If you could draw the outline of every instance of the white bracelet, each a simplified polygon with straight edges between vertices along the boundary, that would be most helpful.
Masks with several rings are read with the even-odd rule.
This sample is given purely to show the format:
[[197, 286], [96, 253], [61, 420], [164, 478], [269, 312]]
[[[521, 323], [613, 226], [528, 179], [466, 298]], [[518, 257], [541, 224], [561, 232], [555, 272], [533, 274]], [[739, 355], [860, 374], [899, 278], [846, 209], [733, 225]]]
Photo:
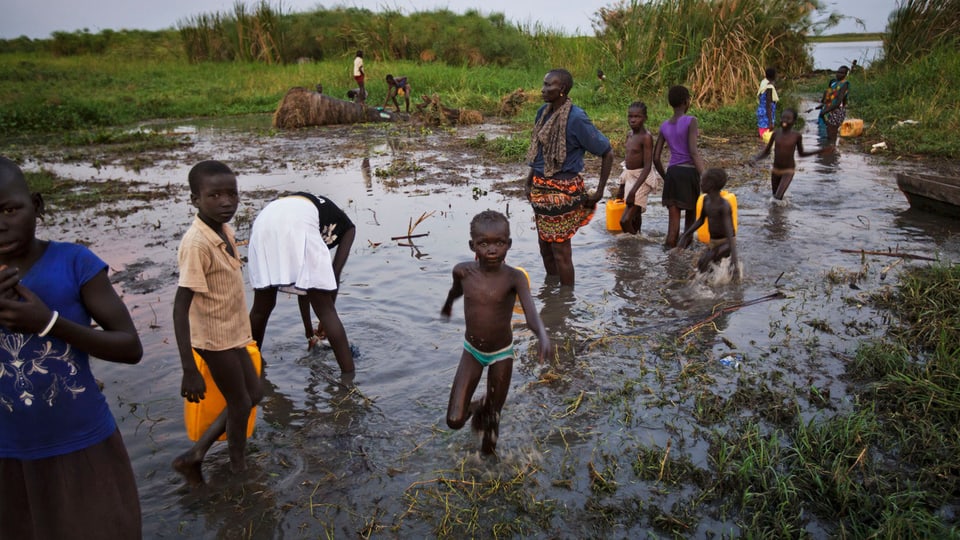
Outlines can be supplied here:
[[44, 329], [37, 335], [40, 337], [45, 337], [52, 329], [57, 321], [59, 317], [58, 311], [54, 310], [52, 314], [51, 318]]

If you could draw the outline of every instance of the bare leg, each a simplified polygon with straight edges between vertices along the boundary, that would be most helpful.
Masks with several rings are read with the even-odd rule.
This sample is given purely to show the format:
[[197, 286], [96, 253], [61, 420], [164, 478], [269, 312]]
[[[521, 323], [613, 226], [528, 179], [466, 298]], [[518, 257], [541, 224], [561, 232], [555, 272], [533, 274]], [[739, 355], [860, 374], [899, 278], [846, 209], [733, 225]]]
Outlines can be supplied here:
[[696, 211], [693, 209], [689, 209], [684, 211], [684, 231], [690, 228], [696, 220]]
[[309, 289], [308, 294], [309, 300], [319, 318], [324, 331], [329, 340], [342, 373], [349, 373], [355, 370], [354, 362], [347, 335], [334, 305], [332, 292], [318, 289]]
[[446, 421], [448, 426], [452, 429], [461, 429], [473, 412], [470, 401], [482, 375], [483, 367], [468, 351], [463, 350], [456, 374], [451, 389]]
[[297, 295], [298, 302], [298, 306], [304, 328], [306, 339], [311, 340], [314, 336], [314, 330], [312, 324], [310, 309], [310, 302], [307, 295]]
[[572, 259], [572, 253], [571, 240], [568, 239], [562, 242], [556, 242], [550, 243], [561, 285], [569, 286], [573, 286], [575, 282], [575, 271]]
[[539, 239], [539, 248], [545, 271], [547, 275], [557, 275], [558, 273], [557, 264], [555, 260], [553, 250], [550, 242], [548, 242], [542, 239]]
[[676, 247], [680, 232], [680, 215], [681, 211], [679, 207], [672, 205], [668, 207], [668, 227], [667, 234], [664, 245], [668, 248]]
[[254, 298], [250, 313], [250, 319], [252, 336], [259, 348], [262, 348], [265, 332], [269, 318], [276, 304], [277, 288], [271, 287], [263, 289], [256, 289], [254, 292]]
[[197, 487], [205, 483], [202, 473], [202, 463], [205, 456], [211, 447], [225, 431], [227, 415], [227, 411], [223, 410], [211, 425], [201, 436], [191, 449], [175, 458], [172, 464], [173, 469], [182, 475], [191, 487]]
[[794, 175], [792, 172], [787, 174], [783, 174], [780, 178], [779, 184], [776, 189], [774, 194], [774, 198], [778, 200], [782, 200], [784, 196], [786, 191], [790, 185], [793, 179]]
[[487, 393], [484, 400], [484, 405], [486, 421], [483, 427], [483, 437], [480, 451], [485, 454], [491, 454], [495, 451], [499, 435], [500, 414], [506, 399], [512, 375], [513, 358], [494, 363], [488, 368], [487, 383]]

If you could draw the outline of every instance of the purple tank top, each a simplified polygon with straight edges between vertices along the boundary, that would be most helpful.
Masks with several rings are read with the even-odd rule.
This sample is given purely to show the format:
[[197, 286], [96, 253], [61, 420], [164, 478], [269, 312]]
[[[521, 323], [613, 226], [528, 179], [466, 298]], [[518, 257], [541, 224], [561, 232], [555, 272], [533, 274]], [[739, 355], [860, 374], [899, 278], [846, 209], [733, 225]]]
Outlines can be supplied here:
[[684, 115], [679, 118], [675, 124], [665, 121], [660, 125], [660, 133], [664, 138], [669, 148], [671, 153], [668, 167], [689, 163], [693, 163], [688, 145], [688, 130], [693, 117], [689, 115]]

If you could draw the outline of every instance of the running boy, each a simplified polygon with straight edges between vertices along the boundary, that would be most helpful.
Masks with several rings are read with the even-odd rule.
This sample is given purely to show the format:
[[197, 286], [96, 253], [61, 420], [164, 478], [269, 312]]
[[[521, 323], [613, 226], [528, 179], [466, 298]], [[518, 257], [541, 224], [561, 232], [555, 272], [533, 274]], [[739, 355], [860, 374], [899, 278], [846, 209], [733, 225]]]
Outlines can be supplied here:
[[625, 159], [616, 198], [624, 200], [627, 206], [620, 220], [621, 229], [626, 233], [637, 234], [641, 230], [642, 214], [646, 211], [648, 196], [656, 187], [657, 181], [655, 177], [651, 178], [653, 138], [644, 125], [647, 118], [647, 106], [642, 102], [636, 101], [628, 107], [628, 122], [630, 129], [625, 144]]
[[704, 273], [708, 270], [711, 263], [717, 263], [725, 257], [730, 257], [732, 265], [736, 269], [738, 262], [737, 257], [736, 240], [731, 205], [720, 193], [725, 186], [728, 179], [727, 173], [721, 168], [712, 168], [705, 171], [702, 177], [700, 188], [705, 194], [701, 215], [693, 224], [684, 231], [679, 240], [679, 247], [684, 248], [688, 247], [696, 230], [707, 220], [710, 237], [710, 241], [707, 247], [701, 255], [697, 263], [698, 271]]
[[246, 470], [245, 453], [247, 423], [251, 408], [262, 399], [261, 383], [246, 347], [253, 339], [247, 310], [241, 264], [232, 228], [227, 224], [237, 211], [239, 200], [236, 176], [228, 166], [218, 161], [209, 160], [198, 163], [189, 172], [190, 198], [199, 213], [182, 239], [178, 253], [180, 274], [173, 312], [174, 329], [183, 371], [181, 394], [187, 401], [196, 403], [203, 399], [207, 389], [193, 357], [194, 348], [207, 364], [214, 381], [225, 398], [226, 408], [190, 450], [175, 459], [172, 466], [192, 485], [203, 484], [201, 463], [212, 444], [226, 431], [231, 467], [234, 473]]
[[140, 539], [142, 534], [140, 506], [135, 478], [125, 446], [109, 405], [91, 371], [91, 356], [115, 363], [136, 364], [142, 359], [142, 345], [128, 310], [108, 280], [108, 265], [83, 245], [36, 238], [37, 219], [45, 215], [42, 195], [30, 192], [22, 170], [11, 160], [0, 156], [0, 405], [0, 539], [48, 539], [61, 538]]
[[[488, 210], [475, 216], [471, 222], [469, 246], [476, 256], [475, 261], [459, 263], [453, 268], [453, 284], [441, 311], [443, 317], [449, 320], [454, 300], [464, 296], [465, 334], [464, 347], [450, 394], [447, 415], [447, 425], [453, 429], [460, 429], [471, 415], [473, 430], [483, 432], [481, 450], [485, 455], [495, 451], [499, 430], [500, 412], [505, 402], [511, 378], [514, 357], [512, 326], [513, 308], [518, 296], [522, 305], [528, 327], [537, 335], [539, 343], [539, 356], [541, 363], [550, 351], [550, 341], [535, 307], [526, 276], [519, 270], [503, 263], [507, 253], [512, 244], [508, 220], [502, 213]], [[471, 403], [471, 399], [481, 377], [484, 367], [488, 367], [486, 396]]]
[[771, 175], [772, 196], [777, 200], [782, 200], [786, 191], [793, 179], [796, 165], [794, 158], [795, 153], [802, 157], [820, 154], [827, 154], [833, 151], [834, 146], [827, 146], [817, 150], [808, 152], [804, 151], [801, 134], [792, 130], [797, 114], [795, 110], [789, 108], [784, 110], [781, 116], [781, 125], [774, 133], [762, 152], [751, 158], [751, 164], [768, 155], [774, 147], [774, 158]]

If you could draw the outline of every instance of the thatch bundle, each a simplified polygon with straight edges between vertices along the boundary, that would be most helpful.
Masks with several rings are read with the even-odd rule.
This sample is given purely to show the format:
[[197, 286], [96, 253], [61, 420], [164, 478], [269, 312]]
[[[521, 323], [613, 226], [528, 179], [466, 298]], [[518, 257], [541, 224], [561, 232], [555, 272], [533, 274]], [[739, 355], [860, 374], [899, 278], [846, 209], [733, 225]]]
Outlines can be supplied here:
[[422, 102], [415, 105], [419, 112], [422, 116], [425, 123], [437, 125], [453, 124], [466, 125], [483, 123], [483, 116], [480, 111], [465, 109], [455, 109], [446, 107], [442, 105], [438, 94], [434, 94], [430, 97], [422, 95]]
[[499, 115], [502, 117], [511, 117], [516, 115], [527, 100], [527, 96], [522, 88], [519, 88], [511, 93], [501, 98], [500, 102]]
[[310, 126], [316, 126], [387, 121], [395, 121], [398, 116], [388, 111], [383, 111], [356, 103], [335, 98], [299, 87], [294, 87], [289, 90], [281, 101], [273, 117], [273, 126], [282, 129], [292, 129]]

